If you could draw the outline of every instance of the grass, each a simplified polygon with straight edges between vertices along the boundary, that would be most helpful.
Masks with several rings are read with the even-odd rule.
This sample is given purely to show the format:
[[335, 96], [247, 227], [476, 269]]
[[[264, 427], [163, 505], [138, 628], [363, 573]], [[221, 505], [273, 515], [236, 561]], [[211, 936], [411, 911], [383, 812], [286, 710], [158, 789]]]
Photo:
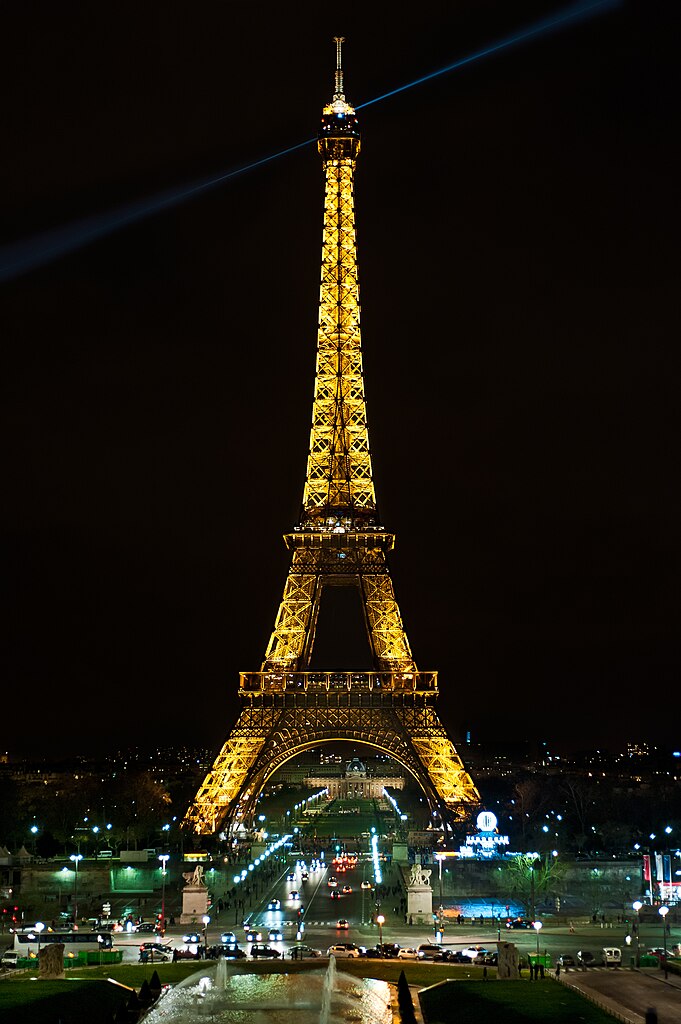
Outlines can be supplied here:
[[[342, 960], [337, 963], [338, 970], [359, 977], [370, 977], [396, 984], [402, 969], [409, 984], [427, 989], [422, 998], [429, 1024], [476, 1024], [499, 1021], [505, 1024], [529, 1024], [549, 1021], [554, 1024], [612, 1024], [613, 1018], [564, 986], [547, 979], [541, 983], [496, 981], [494, 969], [488, 969], [489, 981], [484, 982], [482, 968], [463, 966], [386, 961]], [[132, 988], [138, 992], [145, 978], [150, 983], [155, 972], [162, 985], [175, 984], [197, 971], [202, 965], [194, 962], [149, 965], [129, 964], [73, 969], [64, 981], [34, 981], [37, 972], [27, 970], [11, 974], [0, 983], [0, 1021], [15, 1024], [109, 1024], [116, 1012], [126, 1003]], [[231, 969], [236, 973], [268, 974], [280, 972], [281, 964], [270, 962], [234, 963]], [[286, 962], [286, 972], [292, 974], [321, 969], [321, 965], [309, 962]]]

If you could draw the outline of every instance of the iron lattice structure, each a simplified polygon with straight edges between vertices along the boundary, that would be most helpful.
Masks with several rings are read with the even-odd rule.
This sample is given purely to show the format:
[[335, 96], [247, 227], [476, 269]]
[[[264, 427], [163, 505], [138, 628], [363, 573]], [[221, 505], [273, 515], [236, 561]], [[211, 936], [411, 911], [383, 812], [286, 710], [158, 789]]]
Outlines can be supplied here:
[[[316, 372], [310, 445], [300, 521], [284, 539], [292, 558], [271, 639], [260, 672], [241, 673], [239, 691], [242, 708], [238, 720], [186, 814], [183, 825], [199, 834], [253, 821], [258, 796], [272, 773], [293, 757], [321, 743], [342, 740], [361, 742], [392, 756], [420, 783], [431, 808], [449, 825], [479, 803], [479, 795], [436, 711], [437, 673], [417, 671], [395, 597], [386, 557], [395, 541], [379, 522], [371, 466], [363, 377], [354, 199], [354, 175], [361, 142], [355, 109], [344, 98], [339, 37], [333, 99], [323, 110], [318, 146], [325, 173], [324, 221]], [[315, 673], [309, 671], [322, 592], [328, 586], [351, 586], [359, 592], [374, 671], [365, 672]]]

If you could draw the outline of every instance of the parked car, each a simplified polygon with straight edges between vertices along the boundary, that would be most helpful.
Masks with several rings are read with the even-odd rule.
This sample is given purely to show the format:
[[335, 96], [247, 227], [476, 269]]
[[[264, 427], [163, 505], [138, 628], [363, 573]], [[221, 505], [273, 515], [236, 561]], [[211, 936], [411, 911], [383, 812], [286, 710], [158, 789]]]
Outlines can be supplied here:
[[146, 942], [139, 945], [140, 952], [144, 951], [156, 953], [162, 953], [172, 955], [173, 947], [167, 944], [156, 942]]
[[652, 947], [645, 951], [645, 955], [657, 958], [661, 962], [670, 956], [669, 950], [665, 950], [664, 947]]
[[584, 967], [594, 966], [596, 963], [596, 959], [593, 953], [587, 950], [582, 951], [578, 951], [576, 955], [578, 965]]
[[272, 942], [275, 941], [283, 941], [283, 934], [281, 929], [277, 928], [269, 929], [268, 937], [268, 941]]
[[401, 947], [398, 943], [384, 943], [380, 944], [375, 947], [379, 950], [384, 958], [397, 958]]
[[478, 958], [477, 963], [481, 963], [485, 966], [498, 966], [498, 951], [493, 951], [485, 954], [481, 957]]
[[262, 939], [262, 935], [260, 931], [250, 928], [246, 930], [246, 935], [245, 937], [247, 942], [260, 942]]
[[281, 903], [279, 899], [272, 899], [268, 904], [268, 910], [273, 911], [277, 911], [281, 909]]
[[620, 966], [622, 961], [622, 953], [620, 948], [616, 947], [604, 947], [601, 951], [601, 958], [603, 966]]
[[423, 959], [422, 955], [415, 947], [401, 947], [397, 953], [398, 959], [413, 960]]
[[428, 943], [423, 943], [419, 945], [418, 950], [422, 955], [422, 959], [430, 960], [434, 959], [436, 955], [445, 952], [444, 947], [438, 944]]
[[252, 945], [250, 952], [251, 957], [258, 958], [278, 958], [282, 955], [280, 950], [278, 950], [266, 944], [256, 943]]
[[577, 962], [574, 956], [567, 954], [563, 954], [558, 957], [556, 963], [562, 969], [573, 968], [577, 967]]
[[473, 962], [472, 958], [466, 953], [460, 950], [453, 951], [443, 950], [441, 954], [437, 954], [432, 958], [436, 961], [443, 960], [450, 963], [469, 964]]
[[291, 959], [295, 959], [318, 958], [322, 956], [322, 951], [311, 947], [305, 944], [300, 943], [294, 945], [289, 949], [288, 953]]
[[337, 958], [358, 958], [362, 953], [360, 947], [353, 943], [339, 943], [328, 948], [327, 953], [328, 957], [332, 955]]
[[215, 960], [220, 958], [231, 959], [243, 959], [247, 957], [247, 953], [236, 945], [237, 944], [218, 944], [208, 947], [206, 954], [206, 958]]
[[176, 948], [173, 952], [173, 960], [197, 960], [201, 959], [202, 953], [200, 948], [196, 947], [197, 948]]
[[477, 945], [475, 946], [471, 946], [466, 948], [461, 951], [464, 955], [468, 956], [472, 961], [478, 961], [491, 952], [483, 946]]
[[0, 966], [8, 968], [16, 968], [20, 957], [20, 953], [12, 950], [7, 950], [0, 959]]

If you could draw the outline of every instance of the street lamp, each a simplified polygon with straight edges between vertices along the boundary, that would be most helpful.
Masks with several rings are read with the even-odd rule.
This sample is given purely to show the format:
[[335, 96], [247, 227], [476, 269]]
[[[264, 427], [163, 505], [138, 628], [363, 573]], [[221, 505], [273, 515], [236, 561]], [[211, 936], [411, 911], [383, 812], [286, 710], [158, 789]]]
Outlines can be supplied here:
[[39, 960], [40, 954], [40, 950], [41, 934], [45, 927], [44, 923], [40, 921], [35, 923], [35, 929], [38, 934], [38, 938], [37, 955]]
[[381, 914], [377, 914], [376, 920], [379, 930], [379, 947], [381, 951], [381, 956], [383, 956], [382, 939], [382, 927], [385, 922], [385, 917]]
[[70, 860], [75, 863], [74, 898], [74, 930], [77, 930], [78, 926], [78, 869], [80, 861], [83, 859], [83, 855], [79, 854], [70, 855]]
[[667, 974], [667, 943], [666, 938], [667, 934], [666, 917], [669, 911], [669, 907], [662, 905], [658, 911], [662, 919], [663, 929], [664, 962], [665, 978]]
[[636, 967], [639, 967], [640, 963], [640, 911], [643, 905], [641, 901], [637, 900], [633, 902], [632, 906], [637, 915], [636, 930], [637, 947], [636, 954]]
[[536, 950], [538, 956], [539, 954], [539, 934], [542, 927], [543, 926], [541, 921], [533, 921], [533, 927], [536, 932]]
[[165, 937], [165, 924], [166, 920], [165, 915], [165, 893], [166, 871], [166, 865], [169, 858], [169, 854], [162, 854], [157, 857], [161, 861], [162, 879], [162, 895], [161, 918], [161, 937]]
[[209, 915], [203, 915], [202, 919], [204, 927], [204, 958], [206, 958], [208, 945], [207, 940], [207, 929], [211, 919]]
[[444, 857], [440, 854], [435, 854], [439, 867], [439, 901], [438, 924], [438, 932], [436, 936], [436, 942], [442, 942], [444, 937], [444, 920], [443, 897], [443, 890], [442, 867]]

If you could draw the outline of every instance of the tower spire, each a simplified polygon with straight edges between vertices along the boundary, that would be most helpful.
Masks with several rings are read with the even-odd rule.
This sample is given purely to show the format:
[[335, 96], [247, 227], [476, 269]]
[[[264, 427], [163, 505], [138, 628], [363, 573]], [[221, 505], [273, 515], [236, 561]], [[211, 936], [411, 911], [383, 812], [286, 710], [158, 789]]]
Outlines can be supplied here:
[[336, 60], [335, 83], [335, 88], [334, 99], [344, 100], [342, 62], [342, 44], [346, 39], [343, 37], [333, 37], [336, 44]]

